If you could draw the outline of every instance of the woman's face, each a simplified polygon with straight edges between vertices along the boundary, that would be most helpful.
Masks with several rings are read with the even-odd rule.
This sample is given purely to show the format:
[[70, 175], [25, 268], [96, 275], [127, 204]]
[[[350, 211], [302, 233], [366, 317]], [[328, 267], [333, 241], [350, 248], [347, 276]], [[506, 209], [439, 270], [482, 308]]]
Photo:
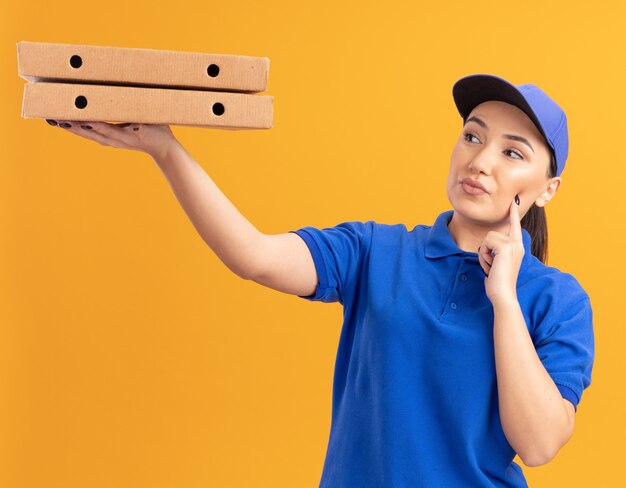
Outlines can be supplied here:
[[[543, 206], [552, 198], [561, 182], [560, 177], [548, 178], [550, 153], [542, 135], [527, 115], [518, 107], [504, 102], [491, 100], [477, 105], [470, 114], [453, 149], [447, 185], [448, 198], [454, 209], [468, 219], [487, 224], [501, 223], [508, 218], [510, 204], [518, 194], [520, 199], [520, 218], [524, 215], [532, 205]], [[467, 193], [460, 181], [467, 177], [483, 184], [488, 193], [473, 194]]]

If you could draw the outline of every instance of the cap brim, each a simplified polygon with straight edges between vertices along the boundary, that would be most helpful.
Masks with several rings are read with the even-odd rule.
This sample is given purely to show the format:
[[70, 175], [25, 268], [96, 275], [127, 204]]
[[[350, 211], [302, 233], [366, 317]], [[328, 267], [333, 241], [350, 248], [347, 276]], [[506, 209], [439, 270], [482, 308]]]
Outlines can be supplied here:
[[453, 86], [452, 93], [458, 111], [465, 122], [472, 109], [481, 103], [491, 100], [502, 101], [516, 106], [525, 112], [545, 138], [548, 139], [537, 117], [530, 106], [521, 93], [516, 87], [504, 79], [494, 75], [482, 74], [476, 74], [464, 77], [458, 80]]

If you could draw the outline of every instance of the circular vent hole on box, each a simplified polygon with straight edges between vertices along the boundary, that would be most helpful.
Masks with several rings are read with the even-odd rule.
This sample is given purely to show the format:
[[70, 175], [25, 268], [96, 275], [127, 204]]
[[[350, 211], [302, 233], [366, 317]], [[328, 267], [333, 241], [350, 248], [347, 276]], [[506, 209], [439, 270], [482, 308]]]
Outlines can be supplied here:
[[81, 57], [77, 55], [73, 55], [70, 59], [70, 65], [74, 68], [80, 68], [82, 65], [82, 59]]
[[88, 105], [87, 98], [83, 96], [77, 96], [75, 100], [75, 106], [80, 109], [83, 109]]
[[219, 116], [223, 115], [223, 114], [225, 110], [224, 105], [221, 103], [216, 103], [212, 105], [212, 110], [214, 114]]
[[220, 70], [219, 66], [215, 64], [212, 64], [208, 66], [207, 70], [207, 74], [211, 77], [217, 77], [218, 75]]

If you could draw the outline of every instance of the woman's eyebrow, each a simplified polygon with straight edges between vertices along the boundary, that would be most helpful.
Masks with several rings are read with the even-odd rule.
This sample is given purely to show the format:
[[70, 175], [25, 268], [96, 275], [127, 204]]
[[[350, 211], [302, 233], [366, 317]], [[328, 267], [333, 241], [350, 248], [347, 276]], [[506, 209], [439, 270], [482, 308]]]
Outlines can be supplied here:
[[[510, 134], [503, 134], [503, 137], [512, 140], [518, 141], [523, 143], [527, 145], [534, 153], [534, 149], [528, 140], [522, 136]], [[488, 129], [487, 124], [482, 120], [475, 116], [471, 116], [466, 120], [464, 125], [471, 121], [478, 123], [482, 128]]]

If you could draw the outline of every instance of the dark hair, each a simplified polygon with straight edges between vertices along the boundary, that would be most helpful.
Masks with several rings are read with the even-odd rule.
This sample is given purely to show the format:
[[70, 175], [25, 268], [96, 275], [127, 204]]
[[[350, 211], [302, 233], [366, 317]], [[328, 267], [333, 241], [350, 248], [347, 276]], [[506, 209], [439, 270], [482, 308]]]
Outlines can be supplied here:
[[[542, 263], [546, 264], [548, 252], [548, 233], [545, 207], [539, 207], [533, 204], [521, 220], [521, 226], [528, 231], [531, 237], [531, 254], [538, 258]], [[552, 150], [550, 147], [550, 162], [547, 174], [548, 178], [556, 177], [556, 160]]]

